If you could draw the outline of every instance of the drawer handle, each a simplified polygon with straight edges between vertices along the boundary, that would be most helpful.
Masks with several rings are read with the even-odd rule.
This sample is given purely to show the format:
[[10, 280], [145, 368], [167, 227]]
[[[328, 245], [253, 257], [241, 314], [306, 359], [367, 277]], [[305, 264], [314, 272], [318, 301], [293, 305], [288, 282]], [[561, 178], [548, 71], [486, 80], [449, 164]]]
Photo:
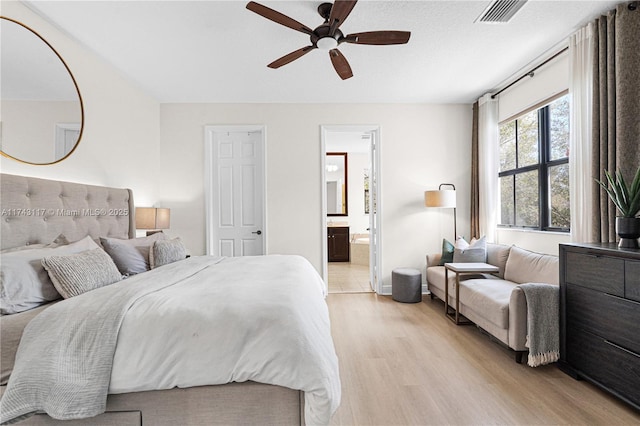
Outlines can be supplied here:
[[640, 358], [640, 355], [636, 353], [617, 344], [605, 339], [604, 342], [614, 347], [625, 352], [638, 358]]
[[601, 254], [592, 252], [587, 252], [586, 255], [589, 256], [597, 258], [601, 258], [602, 256]]

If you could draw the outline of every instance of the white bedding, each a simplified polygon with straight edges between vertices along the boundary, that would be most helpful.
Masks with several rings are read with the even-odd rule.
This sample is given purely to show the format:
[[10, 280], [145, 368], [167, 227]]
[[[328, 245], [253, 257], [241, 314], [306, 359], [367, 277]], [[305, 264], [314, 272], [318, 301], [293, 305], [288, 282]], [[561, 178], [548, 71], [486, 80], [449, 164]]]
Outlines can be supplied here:
[[[324, 300], [325, 285], [313, 267], [301, 256], [266, 256], [211, 259], [211, 266], [177, 284], [148, 295], [135, 302], [125, 316], [119, 332], [108, 393], [115, 393], [241, 382], [249, 380], [288, 387], [305, 391], [305, 424], [328, 424], [330, 417], [339, 405], [341, 391], [337, 359], [330, 332], [328, 309]], [[131, 285], [144, 276], [131, 278]]]

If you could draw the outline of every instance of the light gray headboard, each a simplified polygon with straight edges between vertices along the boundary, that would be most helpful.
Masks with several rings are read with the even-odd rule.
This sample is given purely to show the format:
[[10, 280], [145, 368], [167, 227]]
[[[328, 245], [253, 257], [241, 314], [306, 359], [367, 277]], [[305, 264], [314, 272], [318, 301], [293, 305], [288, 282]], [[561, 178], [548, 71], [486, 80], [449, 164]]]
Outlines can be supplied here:
[[51, 243], [59, 234], [64, 234], [69, 241], [75, 241], [89, 235], [94, 239], [100, 237], [135, 238], [135, 214], [132, 191], [128, 189], [111, 188], [4, 174], [0, 174], [0, 197], [1, 221], [0, 248], [4, 249], [39, 243]]

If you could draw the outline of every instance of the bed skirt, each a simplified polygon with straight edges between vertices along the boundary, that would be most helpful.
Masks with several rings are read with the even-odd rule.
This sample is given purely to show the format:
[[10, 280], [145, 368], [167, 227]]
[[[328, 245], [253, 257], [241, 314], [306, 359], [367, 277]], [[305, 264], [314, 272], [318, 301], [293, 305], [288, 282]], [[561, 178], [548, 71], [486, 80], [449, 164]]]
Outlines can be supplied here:
[[[66, 421], [55, 420], [45, 414], [35, 415], [19, 423], [21, 425], [121, 426], [146, 425], [162, 426], [187, 425], [191, 426], [208, 425], [245, 425], [249, 424], [272, 425], [303, 425], [304, 399], [304, 392], [283, 387], [252, 382], [197, 387], [182, 389], [176, 388], [168, 390], [139, 392], [108, 395], [107, 412], [92, 418]], [[0, 386], [0, 396], [4, 391], [6, 386]]]

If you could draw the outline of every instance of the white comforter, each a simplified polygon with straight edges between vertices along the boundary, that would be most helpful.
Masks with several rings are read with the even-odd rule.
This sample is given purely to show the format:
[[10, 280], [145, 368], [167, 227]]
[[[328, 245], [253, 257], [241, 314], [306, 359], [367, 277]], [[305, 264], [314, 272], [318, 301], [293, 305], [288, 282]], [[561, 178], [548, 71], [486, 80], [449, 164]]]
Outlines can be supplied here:
[[[301, 256], [269, 256], [210, 259], [211, 265], [194, 275], [188, 276], [179, 283], [148, 295], [135, 302], [125, 316], [118, 337], [108, 393], [116, 393], [250, 381], [279, 385], [305, 391], [305, 424], [326, 424], [339, 405], [341, 392], [337, 359], [330, 331], [328, 310], [324, 300], [325, 285], [313, 267]], [[144, 276], [130, 278], [132, 284]]]

